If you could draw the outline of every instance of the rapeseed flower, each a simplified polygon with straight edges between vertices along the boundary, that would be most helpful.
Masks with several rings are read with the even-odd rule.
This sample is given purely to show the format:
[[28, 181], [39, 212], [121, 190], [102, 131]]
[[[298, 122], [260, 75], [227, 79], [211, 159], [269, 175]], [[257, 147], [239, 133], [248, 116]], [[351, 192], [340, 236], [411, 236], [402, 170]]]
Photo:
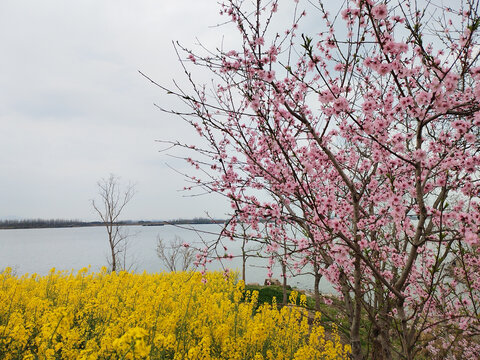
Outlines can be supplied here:
[[251, 359], [255, 360], [278, 359], [348, 359], [349, 345], [343, 345], [335, 329], [327, 338], [318, 314], [313, 324], [309, 324], [305, 295], [300, 296], [300, 307], [296, 305], [298, 293], [292, 292], [289, 306], [278, 309], [276, 303], [260, 305], [257, 310], [258, 292], [245, 292], [245, 285], [230, 275], [226, 280], [222, 273], [208, 273], [184, 272], [155, 274], [109, 273], [104, 269], [96, 274], [84, 268], [76, 274], [53, 270], [47, 276], [29, 275], [17, 277], [8, 268], [0, 274], [0, 353], [3, 359], [81, 359], [85, 360], [104, 359]]

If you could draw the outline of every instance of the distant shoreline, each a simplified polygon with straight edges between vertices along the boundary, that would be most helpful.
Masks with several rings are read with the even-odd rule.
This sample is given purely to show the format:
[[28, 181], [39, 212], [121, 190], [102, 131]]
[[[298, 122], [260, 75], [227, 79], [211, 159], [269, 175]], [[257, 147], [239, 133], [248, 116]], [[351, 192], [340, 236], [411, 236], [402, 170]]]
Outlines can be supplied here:
[[[0, 219], [0, 230], [19, 229], [36, 229], [59, 228], [73, 228], [84, 227], [105, 226], [104, 223], [97, 221], [89, 222], [62, 220], [11, 220], [1, 221]], [[153, 226], [176, 225], [191, 225], [214, 224], [222, 224], [226, 222], [226, 220], [218, 219], [211, 219], [195, 218], [193, 219], [181, 219], [169, 221], [122, 221], [117, 223], [118, 226]]]

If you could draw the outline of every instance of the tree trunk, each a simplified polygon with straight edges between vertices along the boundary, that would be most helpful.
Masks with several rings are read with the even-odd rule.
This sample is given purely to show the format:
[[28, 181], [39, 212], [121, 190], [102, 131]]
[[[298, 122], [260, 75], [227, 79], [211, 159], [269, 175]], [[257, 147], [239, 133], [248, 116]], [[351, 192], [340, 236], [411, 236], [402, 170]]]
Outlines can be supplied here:
[[403, 355], [405, 359], [409, 360], [413, 360], [412, 350], [413, 348], [412, 339], [410, 335], [407, 323], [407, 319], [405, 313], [403, 301], [400, 301], [397, 307], [398, 313], [401, 320], [401, 328], [402, 330], [400, 339], [402, 344]]
[[314, 291], [315, 307], [316, 311], [320, 311], [320, 297], [319, 284], [322, 277], [322, 275], [318, 272], [319, 270], [318, 264], [315, 261], [313, 265], [314, 267]]
[[242, 279], [246, 285], [246, 266], [247, 256], [245, 250], [245, 237], [242, 244], [242, 249], [241, 247], [242, 253]]
[[284, 255], [282, 261], [282, 266], [283, 286], [283, 306], [287, 305], [288, 301], [287, 290], [287, 247], [285, 241], [284, 244]]
[[242, 272], [242, 280], [243, 280], [245, 284], [246, 282], [246, 257], [244, 253], [243, 255]]
[[113, 225], [109, 224], [107, 227], [107, 231], [109, 239], [109, 243], [111, 252], [111, 262], [112, 260], [111, 267], [111, 271], [114, 272], [117, 270], [116, 258], [117, 258], [116, 254], [115, 243], [114, 244], [115, 239], [113, 237]]
[[363, 360], [362, 347], [361, 349], [360, 333], [361, 311], [361, 265], [360, 258], [357, 254], [355, 258], [354, 283], [354, 288], [355, 296], [353, 313], [353, 317], [351, 325], [351, 334], [350, 332], [352, 351], [352, 360]]
[[389, 331], [390, 325], [388, 321], [391, 308], [390, 301], [387, 294], [385, 293], [381, 282], [377, 278], [375, 289], [375, 308], [378, 309], [378, 314], [373, 322], [371, 340], [372, 338], [372, 360], [390, 359], [392, 355], [391, 350], [390, 335]]
[[116, 271], [116, 257], [115, 250], [113, 246], [111, 246], [112, 265], [111, 271], [114, 272]]
[[287, 305], [288, 300], [287, 291], [287, 283], [286, 268], [287, 268], [285, 263], [282, 260], [282, 267], [283, 285], [283, 305]]
[[376, 360], [391, 359], [391, 353], [389, 344], [388, 335], [385, 330], [379, 327], [375, 326], [372, 332], [372, 355], [371, 359]]

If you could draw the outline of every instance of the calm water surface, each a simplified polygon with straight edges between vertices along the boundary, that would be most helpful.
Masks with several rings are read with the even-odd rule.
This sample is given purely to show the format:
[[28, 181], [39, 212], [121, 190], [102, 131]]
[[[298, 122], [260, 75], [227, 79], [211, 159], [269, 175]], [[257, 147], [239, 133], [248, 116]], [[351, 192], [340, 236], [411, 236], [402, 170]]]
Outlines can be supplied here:
[[[109, 250], [106, 233], [104, 227], [86, 227], [82, 228], [26, 229], [8, 230], [0, 230], [0, 270], [8, 266], [13, 268], [17, 275], [37, 273], [45, 276], [53, 267], [58, 270], [77, 271], [86, 266], [91, 266], [92, 271], [98, 271], [102, 266], [106, 266]], [[168, 242], [172, 240], [177, 236], [190, 243], [203, 248], [202, 241], [212, 241], [218, 237], [214, 234], [219, 232], [220, 226], [212, 223], [207, 225], [195, 225], [189, 228], [184, 228], [168, 225], [156, 227], [131, 226], [125, 227], [130, 233], [128, 253], [128, 262], [136, 272], [146, 271], [152, 273], [166, 270], [156, 253], [157, 236]], [[266, 260], [260, 259], [249, 259], [247, 263], [246, 281], [262, 283], [267, 276], [267, 272], [265, 268]], [[219, 270], [225, 267], [234, 270], [241, 270], [241, 259], [234, 258], [233, 260], [214, 261], [209, 266], [209, 270]], [[305, 289], [312, 289], [313, 277], [306, 275], [289, 278], [289, 284]], [[224, 240], [229, 252], [236, 256], [240, 254], [240, 242], [236, 241]], [[322, 292], [332, 292], [331, 287], [325, 282], [322, 286]], [[274, 269], [274, 277], [280, 279], [280, 269], [278, 265]]]

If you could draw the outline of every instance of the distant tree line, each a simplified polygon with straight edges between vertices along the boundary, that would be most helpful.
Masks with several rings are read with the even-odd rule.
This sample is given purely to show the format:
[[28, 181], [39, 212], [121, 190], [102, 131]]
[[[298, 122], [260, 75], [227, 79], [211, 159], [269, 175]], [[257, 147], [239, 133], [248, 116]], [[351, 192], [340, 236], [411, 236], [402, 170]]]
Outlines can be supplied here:
[[[20, 220], [0, 220], [0, 229], [18, 229], [41, 228], [54, 228], [77, 227], [100, 226], [105, 224], [99, 221], [88, 222], [79, 220], [53, 219], [22, 219]], [[171, 225], [194, 224], [205, 224], [224, 223], [226, 220], [205, 218], [195, 218], [191, 219], [179, 219], [168, 221], [159, 220], [157, 221], [145, 221], [143, 220], [139, 221], [127, 220], [115, 222], [115, 225], [120, 226], [124, 225], [129, 226], [135, 225], [150, 226], [155, 226], [173, 224]]]
[[220, 219], [204, 218], [196, 217], [192, 219], [179, 219], [167, 221], [163, 222], [166, 224], [172, 224], [176, 225], [183, 224], [213, 224], [224, 223], [225, 221], [224, 219]]
[[19, 220], [0, 220], [0, 228], [5, 229], [31, 228], [51, 228], [72, 227], [89, 226], [93, 226], [100, 225], [100, 222], [86, 222], [79, 220], [53, 219], [23, 219]]

